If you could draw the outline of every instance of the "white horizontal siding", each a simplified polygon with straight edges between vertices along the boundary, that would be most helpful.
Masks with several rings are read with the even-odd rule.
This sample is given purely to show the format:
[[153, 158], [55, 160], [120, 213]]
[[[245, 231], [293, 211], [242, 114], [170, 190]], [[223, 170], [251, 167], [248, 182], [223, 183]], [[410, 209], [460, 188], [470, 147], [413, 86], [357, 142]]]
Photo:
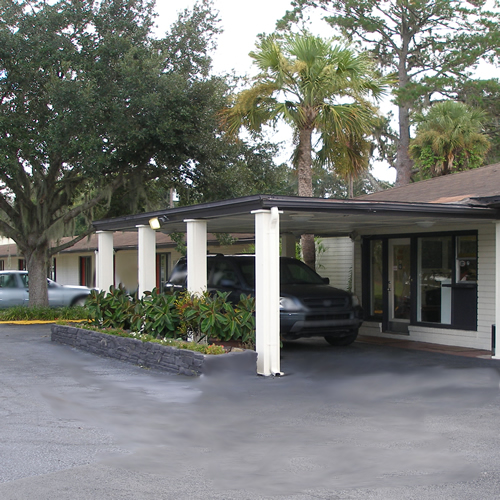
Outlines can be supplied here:
[[361, 266], [362, 258], [362, 250], [361, 239], [357, 239], [354, 244], [354, 261], [353, 284], [353, 291], [358, 297], [361, 301], [362, 293], [362, 264]]
[[344, 289], [348, 289], [351, 280], [351, 276], [353, 265], [353, 244], [350, 238], [346, 237], [341, 237], [337, 238], [321, 238], [320, 245], [325, 250], [318, 253], [316, 264], [316, 270], [321, 276], [329, 278], [332, 286]]
[[474, 340], [478, 347], [484, 349], [489, 349], [491, 346], [491, 327], [495, 322], [495, 271], [496, 267], [495, 258], [495, 225], [492, 223], [483, 225], [478, 228], [478, 308], [477, 331]]
[[446, 345], [467, 347], [468, 348], [489, 350], [491, 347], [491, 334], [485, 336], [473, 331], [435, 328], [416, 326], [409, 326], [409, 335], [405, 335], [381, 332], [381, 324], [374, 322], [364, 322], [359, 331], [360, 335], [372, 336], [395, 339]]
[[473, 331], [435, 328], [422, 327], [418, 326], [409, 326], [410, 340], [449, 345], [461, 346], [470, 348], [485, 349], [490, 349], [491, 345], [491, 335], [485, 336], [478, 332]]

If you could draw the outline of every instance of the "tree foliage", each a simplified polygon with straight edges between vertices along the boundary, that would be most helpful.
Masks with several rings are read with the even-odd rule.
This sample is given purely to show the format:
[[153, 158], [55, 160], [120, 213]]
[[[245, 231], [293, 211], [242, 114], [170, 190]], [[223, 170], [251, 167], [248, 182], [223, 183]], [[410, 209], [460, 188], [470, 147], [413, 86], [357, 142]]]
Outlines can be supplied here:
[[486, 80], [467, 80], [456, 92], [454, 96], [460, 101], [472, 107], [482, 110], [485, 116], [483, 122], [484, 132], [490, 140], [491, 147], [486, 156], [485, 163], [490, 164], [500, 162], [500, 80], [496, 79], [490, 79]]
[[478, 109], [471, 108], [462, 103], [451, 101], [444, 101], [435, 104], [424, 114], [418, 114], [415, 119], [417, 126], [416, 138], [412, 140], [410, 147], [410, 153], [419, 168], [421, 177], [426, 178], [444, 175], [466, 169], [476, 168], [482, 165], [486, 154], [490, 147], [490, 142], [483, 131], [483, 123], [485, 119], [485, 113]]
[[[299, 196], [312, 196], [313, 133], [318, 134], [316, 159], [322, 164], [332, 166], [340, 176], [356, 175], [367, 169], [370, 145], [366, 138], [376, 118], [376, 110], [368, 100], [370, 96], [377, 98], [383, 94], [387, 82], [375, 73], [371, 59], [364, 54], [358, 54], [349, 47], [306, 33], [280, 39], [275, 36], [263, 37], [257, 45], [257, 49], [250, 54], [260, 71], [249, 88], [238, 94], [232, 107], [225, 110], [222, 115], [224, 127], [231, 134], [236, 136], [242, 126], [251, 131], [260, 131], [263, 124], [276, 124], [280, 118], [292, 126], [295, 136], [296, 147], [294, 161], [297, 168]], [[309, 236], [309, 243], [303, 241], [304, 261], [314, 268], [314, 240]]]
[[156, 64], [157, 57], [149, 51], [147, 35], [151, 24], [151, 4], [145, 1], [103, 1], [98, 7], [91, 1], [68, 2], [60, 1], [48, 6], [45, 2], [18, 2], [5, 0], [0, 7], [0, 132], [2, 139], [0, 178], [2, 188], [0, 228], [3, 234], [14, 239], [26, 259], [31, 278], [30, 287], [30, 303], [46, 303], [47, 297], [45, 278], [47, 262], [50, 255], [49, 241], [59, 235], [80, 214], [89, 211], [108, 197], [124, 180], [130, 167], [146, 171], [151, 167], [147, 152], [155, 139], [143, 131], [144, 107], [151, 106], [154, 97], [150, 91], [144, 96], [134, 85], [141, 82], [135, 72], [144, 73], [144, 82], [152, 82], [150, 69]]
[[[126, 214], [138, 207], [147, 208], [150, 193], [191, 186], [196, 189], [193, 179], [202, 183], [205, 161], [208, 169], [225, 144], [217, 130], [216, 111], [222, 107], [230, 87], [223, 78], [209, 75], [211, 49], [219, 28], [209, 0], [203, 0], [190, 11], [183, 12], [168, 34], [158, 40], [152, 36], [154, 2], [149, 0], [61, 0], [49, 3], [42, 0], [5, 0], [0, 3], [0, 132], [1, 139], [0, 172], [0, 233], [14, 240], [25, 257], [30, 275], [30, 304], [47, 304], [46, 273], [50, 257], [89, 233], [91, 218]], [[79, 223], [80, 235], [63, 246], [52, 243], [64, 234], [74, 234], [75, 220]]]
[[294, 10], [287, 13], [280, 26], [286, 26], [289, 22], [299, 20], [310, 6], [324, 9], [326, 21], [336, 30], [370, 50], [385, 71], [397, 74], [397, 86], [395, 92], [395, 101], [398, 106], [399, 136], [395, 167], [397, 171], [397, 186], [410, 182], [412, 162], [408, 152], [410, 137], [410, 112], [428, 106], [436, 93], [449, 93], [463, 86], [480, 60], [496, 60], [500, 43], [500, 24], [499, 3], [494, 0], [492, 10], [487, 10], [485, 0], [466, 1], [462, 0], [294, 0]]
[[319, 166], [313, 166], [313, 196], [320, 198], [324, 198], [347, 199], [384, 190], [393, 186], [390, 183], [378, 180], [368, 171], [355, 178], [349, 179], [346, 183], [346, 179], [341, 177], [331, 170], [327, 168]]

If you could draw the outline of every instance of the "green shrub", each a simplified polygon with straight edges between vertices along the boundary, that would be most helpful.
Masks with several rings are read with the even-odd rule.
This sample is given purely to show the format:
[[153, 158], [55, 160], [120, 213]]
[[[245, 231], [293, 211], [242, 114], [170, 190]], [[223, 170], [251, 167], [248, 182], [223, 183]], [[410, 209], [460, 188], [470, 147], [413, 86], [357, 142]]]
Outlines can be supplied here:
[[158, 293], [156, 288], [151, 292], [145, 292], [145, 296], [136, 304], [134, 314], [131, 322], [131, 330], [142, 333], [147, 333], [155, 337], [177, 337], [180, 321], [179, 314], [176, 305], [177, 296]]
[[228, 301], [229, 293], [217, 291], [214, 296], [206, 292], [201, 295], [192, 295], [187, 292], [180, 293], [176, 302], [180, 318], [180, 333], [184, 336], [192, 335], [194, 339], [216, 339], [222, 341], [238, 341], [253, 346], [255, 342], [255, 301], [253, 297], [241, 295], [239, 303], [235, 305]]
[[212, 338], [221, 339], [227, 319], [223, 313], [227, 298], [228, 293], [217, 292], [213, 297], [206, 292], [200, 295], [193, 295], [188, 292], [182, 292], [177, 295], [176, 305], [180, 319], [179, 332], [185, 337], [192, 337], [197, 341], [204, 339]]
[[214, 296], [207, 293], [199, 295], [192, 295], [187, 292], [178, 292], [171, 294], [158, 293], [156, 289], [147, 293], [139, 301], [128, 295], [122, 287], [118, 288], [111, 287], [108, 293], [93, 291], [87, 301], [88, 317], [91, 324], [101, 328], [118, 328], [149, 335], [153, 338], [193, 338], [198, 342], [213, 339], [224, 341], [235, 340], [253, 346], [255, 342], [255, 299], [249, 296], [242, 295], [239, 302], [235, 305], [228, 301], [228, 293], [217, 292]]
[[228, 308], [226, 310], [228, 320], [225, 333], [228, 340], [238, 340], [246, 344], [255, 345], [255, 301], [254, 297], [246, 296], [242, 294], [238, 303], [234, 307]]
[[132, 321], [134, 321], [135, 311], [135, 305], [132, 297], [126, 292], [124, 287], [120, 285], [118, 288], [111, 286], [109, 292], [93, 290], [87, 300], [86, 305], [88, 312], [88, 318], [93, 325], [108, 328], [130, 329]]

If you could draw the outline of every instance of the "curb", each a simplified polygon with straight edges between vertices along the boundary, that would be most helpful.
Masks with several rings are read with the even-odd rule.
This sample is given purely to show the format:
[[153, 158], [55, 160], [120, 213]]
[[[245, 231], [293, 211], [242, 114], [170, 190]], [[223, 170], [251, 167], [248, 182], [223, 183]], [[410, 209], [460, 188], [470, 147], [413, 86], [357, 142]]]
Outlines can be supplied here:
[[257, 352], [248, 350], [218, 355], [208, 355], [184, 349], [147, 342], [132, 338], [113, 335], [70, 326], [58, 325], [52, 325], [51, 341], [63, 344], [101, 356], [112, 358], [131, 363], [142, 367], [156, 369], [170, 373], [189, 376], [212, 375], [229, 371], [233, 373], [250, 374], [256, 374], [256, 368]]

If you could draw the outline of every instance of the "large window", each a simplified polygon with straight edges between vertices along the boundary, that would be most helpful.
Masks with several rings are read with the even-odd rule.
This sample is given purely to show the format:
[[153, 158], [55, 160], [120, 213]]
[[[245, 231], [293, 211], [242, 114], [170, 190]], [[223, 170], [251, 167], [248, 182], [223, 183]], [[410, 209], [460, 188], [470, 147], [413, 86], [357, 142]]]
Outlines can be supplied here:
[[83, 256], [79, 258], [80, 264], [80, 285], [90, 287], [94, 286], [94, 275], [92, 267], [92, 260], [90, 256]]
[[370, 264], [371, 268], [371, 287], [370, 291], [371, 299], [371, 310], [370, 312], [372, 316], [377, 317], [382, 316], [383, 310], [383, 251], [382, 240], [371, 240], [371, 260]]
[[466, 235], [464, 236], [457, 236], [456, 257], [456, 282], [477, 282], [477, 239], [475, 235]]
[[453, 259], [453, 236], [438, 236], [436, 237], [426, 237], [418, 238], [418, 269], [417, 292], [417, 321], [424, 322], [451, 324], [451, 294]]
[[166, 283], [169, 277], [171, 264], [171, 253], [157, 253], [156, 256], [156, 285], [157, 289], [163, 291]]
[[451, 233], [406, 235], [382, 236], [366, 239], [363, 245], [363, 271], [364, 285], [363, 301], [367, 316], [381, 322], [385, 331], [401, 333], [409, 332], [400, 323], [404, 321], [407, 325], [426, 324], [465, 330], [477, 330], [477, 234], [463, 232]]

